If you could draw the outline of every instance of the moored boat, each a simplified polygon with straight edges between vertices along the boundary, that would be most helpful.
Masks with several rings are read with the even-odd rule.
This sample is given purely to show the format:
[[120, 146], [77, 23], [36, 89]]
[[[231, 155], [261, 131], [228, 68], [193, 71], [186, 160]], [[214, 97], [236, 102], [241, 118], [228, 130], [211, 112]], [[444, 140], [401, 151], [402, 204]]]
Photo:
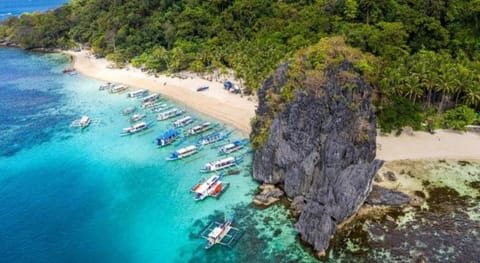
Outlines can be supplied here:
[[190, 145], [190, 146], [185, 147], [178, 150], [172, 153], [171, 156], [166, 160], [176, 160], [184, 158], [194, 154], [198, 152], [198, 148], [194, 145]]
[[117, 86], [112, 86], [109, 90], [110, 93], [120, 93], [124, 91], [128, 90], [128, 87], [124, 85], [119, 85]]
[[121, 113], [123, 114], [121, 115], [128, 115], [136, 111], [136, 107], [128, 107], [124, 109], [123, 109]]
[[248, 141], [246, 140], [237, 140], [220, 147], [220, 153], [223, 154], [228, 154], [236, 151], [241, 149], [248, 144]]
[[186, 116], [173, 122], [172, 125], [176, 128], [177, 128], [183, 127], [193, 122], [194, 120], [195, 119], [191, 116]]
[[145, 123], [147, 122], [140, 122], [130, 127], [124, 128], [123, 131], [122, 136], [129, 135], [148, 129], [152, 126], [153, 126], [153, 122]]
[[161, 147], [169, 145], [179, 138], [180, 134], [181, 133], [177, 130], [175, 129], [171, 129], [169, 130], [168, 130], [161, 135], [156, 138], [157, 144], [157, 145]]
[[212, 176], [205, 180], [203, 179], [196, 184], [196, 185], [192, 187], [191, 191], [194, 192], [194, 199], [197, 201], [204, 200], [206, 197], [211, 196], [217, 198], [227, 189], [229, 185], [228, 183], [224, 183], [220, 180], [222, 176], [218, 175], [212, 175]]
[[143, 89], [139, 89], [141, 90], [137, 90], [132, 92], [127, 93], [127, 97], [132, 98], [137, 98], [147, 96], [149, 92], [147, 91], [149, 90]]
[[80, 128], [83, 128], [81, 129], [88, 127], [90, 125], [91, 121], [89, 117], [87, 116], [82, 116], [80, 120]]
[[217, 181], [220, 180], [221, 176], [216, 174], [211, 176], [208, 179], [204, 178], [200, 179], [200, 181], [193, 186], [190, 191], [196, 193], [196, 192], [200, 192], [204, 190], [210, 186]]
[[[238, 234], [240, 230], [232, 226], [234, 219], [233, 217], [229, 220], [227, 220], [223, 223], [214, 222], [208, 226], [206, 230], [211, 230], [206, 236], [203, 235], [201, 236], [207, 240], [207, 244], [204, 249], [208, 249], [217, 244], [219, 244], [230, 247], [237, 239]], [[226, 243], [222, 242], [227, 236], [229, 240]], [[209, 228], [213, 225], [213, 228]], [[233, 234], [228, 235], [232, 232]]]
[[209, 122], [204, 122], [204, 123], [197, 125], [193, 127], [188, 130], [188, 135], [194, 135], [202, 133], [212, 128], [214, 126]]
[[147, 108], [150, 109], [160, 107], [158, 106], [162, 105], [162, 103], [157, 101], [146, 101], [148, 102], [143, 102], [141, 107], [143, 108]]
[[146, 117], [146, 114], [144, 113], [139, 113], [132, 115], [129, 119], [129, 121], [133, 123], [134, 122], [140, 121], [141, 120]]
[[99, 86], [99, 90], [106, 90], [111, 88], [114, 84], [113, 84], [109, 82], [107, 84], [101, 85]]
[[165, 103], [152, 102], [156, 104], [152, 107], [151, 106], [151, 111], [154, 112], [158, 113], [166, 110], [167, 109], [171, 108], [173, 107], [169, 104]]
[[142, 98], [142, 103], [150, 102], [158, 100], [160, 97], [160, 95], [156, 93], [154, 93], [146, 97]]
[[169, 110], [159, 113], [158, 115], [157, 118], [158, 121], [166, 120], [174, 117], [179, 116], [185, 113], [185, 111], [177, 108], [174, 108]]
[[87, 127], [91, 124], [91, 119], [89, 117], [85, 115], [78, 119], [73, 121], [70, 125], [70, 127], [78, 127], [82, 129], [86, 128]]
[[204, 168], [201, 169], [201, 171], [206, 173], [211, 172], [213, 172], [225, 169], [238, 164], [243, 160], [243, 158], [237, 157], [228, 157], [223, 159], [210, 162], [205, 164]]
[[198, 145], [206, 145], [220, 141], [225, 139], [229, 137], [233, 132], [231, 131], [229, 132], [215, 132], [207, 135], [199, 139], [197, 142]]

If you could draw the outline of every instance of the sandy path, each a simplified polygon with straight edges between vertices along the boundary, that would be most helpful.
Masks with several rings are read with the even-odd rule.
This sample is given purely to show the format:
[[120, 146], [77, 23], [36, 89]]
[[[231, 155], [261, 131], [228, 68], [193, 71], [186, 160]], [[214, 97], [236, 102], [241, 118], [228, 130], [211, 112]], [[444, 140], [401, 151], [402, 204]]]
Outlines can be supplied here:
[[[82, 74], [99, 80], [116, 83], [120, 83], [131, 87], [148, 89], [153, 92], [157, 92], [172, 100], [186, 107], [191, 108], [201, 113], [212, 117], [233, 126], [246, 134], [250, 134], [250, 119], [254, 116], [254, 112], [256, 105], [255, 99], [251, 98], [243, 97], [237, 94], [233, 94], [223, 89], [223, 84], [218, 82], [209, 81], [199, 78], [192, 78], [184, 79], [168, 77], [164, 75], [158, 75], [158, 77], [151, 76], [136, 69], [112, 69], [108, 68], [109, 62], [104, 59], [96, 59], [88, 55], [87, 51], [77, 52], [69, 51], [65, 54], [72, 56], [74, 68]], [[197, 93], [196, 88], [208, 84], [209, 90]]]

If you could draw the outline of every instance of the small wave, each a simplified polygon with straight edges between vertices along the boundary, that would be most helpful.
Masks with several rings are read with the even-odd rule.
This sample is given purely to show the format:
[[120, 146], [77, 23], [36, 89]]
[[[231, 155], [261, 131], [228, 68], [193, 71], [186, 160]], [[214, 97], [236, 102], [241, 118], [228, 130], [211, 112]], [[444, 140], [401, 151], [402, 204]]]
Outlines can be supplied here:
[[10, 12], [6, 13], [0, 13], [0, 17], [3, 16], [9, 16], [14, 15]]

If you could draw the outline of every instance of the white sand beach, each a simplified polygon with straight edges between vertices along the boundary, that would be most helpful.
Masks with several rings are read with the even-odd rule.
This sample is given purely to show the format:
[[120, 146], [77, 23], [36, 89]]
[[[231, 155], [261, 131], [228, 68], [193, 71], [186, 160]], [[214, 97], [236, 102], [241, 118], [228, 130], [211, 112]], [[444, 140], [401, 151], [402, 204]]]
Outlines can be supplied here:
[[[257, 105], [256, 98], [250, 97], [242, 97], [237, 94], [233, 94], [223, 89], [223, 83], [214, 81], [208, 81], [198, 77], [184, 79], [168, 77], [164, 75], [152, 76], [137, 69], [112, 69], [107, 67], [110, 63], [104, 59], [95, 59], [85, 51], [79, 52], [69, 51], [65, 53], [73, 57], [73, 65], [78, 72], [85, 75], [99, 80], [124, 84], [132, 87], [149, 89], [154, 92], [158, 92], [178, 103], [231, 125], [246, 134], [250, 133], [250, 119], [255, 115], [254, 111]], [[377, 140], [377, 158], [387, 161], [399, 160], [438, 159], [480, 159], [480, 134], [471, 132], [459, 132], [443, 130], [439, 130], [434, 134], [419, 132], [403, 133], [399, 136], [391, 135], [378, 135]], [[197, 93], [196, 88], [204, 85], [209, 85], [209, 90]]]
[[[210, 81], [197, 77], [183, 79], [179, 78], [168, 77], [164, 75], [152, 76], [140, 71], [139, 69], [116, 69], [108, 68], [109, 62], [105, 59], [97, 59], [89, 55], [87, 51], [76, 52], [67, 50], [66, 54], [72, 56], [73, 60], [73, 67], [81, 74], [103, 81], [123, 84], [131, 87], [148, 89], [153, 92], [157, 92], [183, 106], [194, 109], [201, 113], [212, 117], [233, 126], [246, 134], [250, 134], [250, 119], [255, 115], [256, 98], [252, 96], [248, 97], [243, 97], [238, 94], [232, 94], [223, 88], [223, 83], [214, 81]], [[209, 86], [208, 90], [200, 92], [195, 91], [197, 88], [205, 85]]]
[[392, 134], [386, 136], [382, 135], [377, 136], [377, 158], [387, 161], [401, 160], [438, 159], [480, 159], [480, 134], [473, 132], [461, 132], [446, 130], [436, 130], [434, 134], [426, 132], [413, 132], [409, 134], [403, 132], [399, 137]]

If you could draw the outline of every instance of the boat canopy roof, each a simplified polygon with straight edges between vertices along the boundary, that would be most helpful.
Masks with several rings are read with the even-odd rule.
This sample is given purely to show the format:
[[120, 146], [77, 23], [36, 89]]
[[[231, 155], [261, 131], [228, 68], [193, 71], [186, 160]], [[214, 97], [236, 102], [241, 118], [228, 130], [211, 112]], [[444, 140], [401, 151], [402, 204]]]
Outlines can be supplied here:
[[204, 137], [204, 139], [210, 139], [215, 138], [220, 136], [222, 135], [218, 132], [216, 132], [211, 134], [210, 134]]
[[181, 123], [189, 120], [193, 117], [189, 116], [186, 116], [182, 118], [177, 120], [177, 121], [174, 122], [176, 123]]
[[227, 157], [229, 158], [225, 158], [220, 160], [214, 161], [210, 163], [209, 164], [213, 165], [223, 163], [231, 162], [235, 161], [235, 157]]
[[148, 102], [148, 101], [159, 97], [160, 95], [156, 93], [152, 94], [144, 98], [143, 99], [144, 102]]
[[177, 150], [177, 153], [180, 154], [181, 154], [195, 150], [196, 150], [196, 146], [195, 145], [191, 145], [189, 146], [188, 146], [184, 148]]
[[173, 108], [173, 109], [162, 112], [161, 115], [167, 115], [177, 112], [178, 110], [177, 108]]
[[207, 122], [203, 123], [192, 128], [191, 131], [195, 131], [194, 132], [198, 130], [209, 126], [210, 124], [210, 122]]
[[223, 229], [222, 227], [217, 227], [213, 229], [211, 233], [210, 232], [208, 236], [209, 238], [213, 238], [215, 239], [222, 233]]
[[144, 122], [139, 122], [141, 123], [136, 124], [132, 127], [137, 128], [148, 125]]
[[219, 175], [213, 175], [204, 182], [196, 189], [195, 188], [195, 193], [202, 194], [200, 193], [205, 193], [214, 183], [220, 179]]
[[172, 136], [176, 136], [179, 135], [179, 131], [178, 131], [174, 129], [170, 129], [168, 130], [161, 135], [156, 138], [157, 140], [171, 138]]

